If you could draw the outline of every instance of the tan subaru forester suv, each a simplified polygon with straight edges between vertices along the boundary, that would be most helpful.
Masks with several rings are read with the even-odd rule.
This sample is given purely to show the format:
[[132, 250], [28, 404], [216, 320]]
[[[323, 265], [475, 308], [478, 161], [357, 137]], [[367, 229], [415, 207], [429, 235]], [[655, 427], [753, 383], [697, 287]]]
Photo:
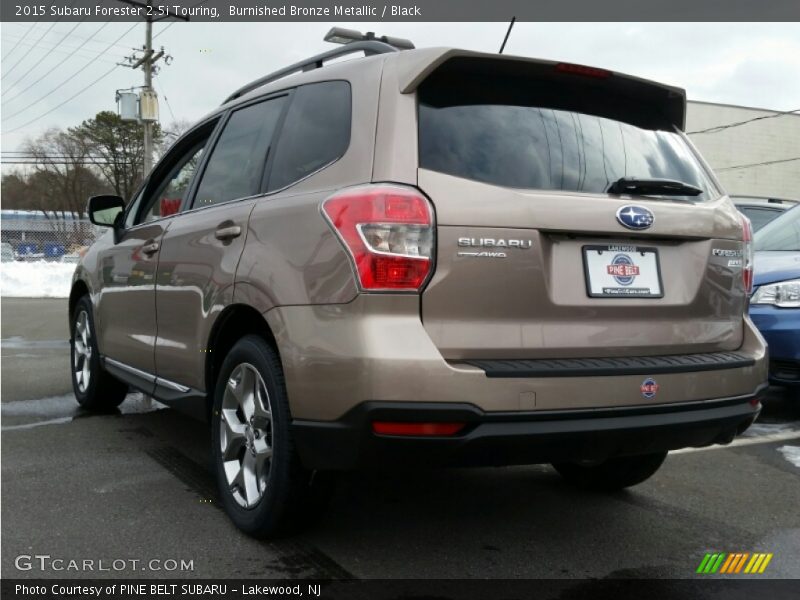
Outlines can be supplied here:
[[[246, 85], [182, 136], [160, 161], [126, 208], [117, 196], [94, 196], [88, 206], [93, 223], [109, 227], [87, 252], [76, 271], [69, 301], [74, 391], [83, 407], [106, 410], [120, 404], [131, 387], [179, 409], [210, 419], [214, 467], [222, 504], [238, 528], [257, 536], [277, 534], [304, 520], [331, 488], [332, 472], [348, 469], [549, 463], [572, 484], [606, 491], [641, 483], [658, 469], [669, 450], [729, 442], [756, 419], [768, 375], [765, 344], [746, 314], [752, 281], [750, 229], [684, 133], [685, 91], [607, 70], [579, 65], [442, 48], [400, 50], [382, 41], [349, 43]], [[366, 55], [349, 61], [326, 61], [357, 53]]]

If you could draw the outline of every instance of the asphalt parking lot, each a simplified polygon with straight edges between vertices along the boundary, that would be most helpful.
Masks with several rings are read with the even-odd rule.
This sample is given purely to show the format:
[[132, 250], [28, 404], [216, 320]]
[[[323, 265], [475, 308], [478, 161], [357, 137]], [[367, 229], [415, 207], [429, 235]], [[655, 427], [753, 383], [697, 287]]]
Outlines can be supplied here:
[[[91, 576], [337, 578], [697, 578], [695, 570], [706, 552], [767, 552], [775, 554], [763, 577], [799, 578], [800, 572], [800, 402], [773, 391], [759, 422], [731, 446], [674, 453], [652, 479], [629, 491], [603, 495], [572, 490], [547, 466], [420, 472], [369, 473], [344, 477], [328, 510], [305, 532], [291, 539], [260, 543], [237, 532], [219, 508], [209, 467], [208, 428], [136, 394], [129, 396], [118, 414], [95, 416], [81, 412], [72, 398], [68, 370], [66, 300], [2, 299], [2, 567], [5, 577], [85, 577], [87, 572], [47, 569], [18, 570], [19, 555], [46, 555], [67, 560], [127, 561], [124, 568], [92, 572]], [[169, 560], [192, 561], [192, 572], [157, 570]]]

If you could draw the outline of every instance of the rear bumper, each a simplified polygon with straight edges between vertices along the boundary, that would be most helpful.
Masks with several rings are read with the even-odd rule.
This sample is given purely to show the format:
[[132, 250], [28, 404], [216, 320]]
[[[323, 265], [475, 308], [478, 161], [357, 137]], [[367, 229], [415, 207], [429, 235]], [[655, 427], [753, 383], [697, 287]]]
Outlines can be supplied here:
[[769, 345], [770, 367], [769, 371], [770, 381], [783, 385], [800, 385], [800, 329], [800, 309], [782, 308], [766, 305], [750, 305], [750, 315], [752, 320]]
[[[729, 442], [753, 423], [760, 411], [758, 399], [767, 386], [762, 384], [753, 394], [709, 401], [664, 405], [566, 411], [545, 411], [522, 413], [487, 413], [473, 405], [412, 402], [367, 402], [360, 404], [336, 421], [294, 420], [293, 425], [294, 440], [305, 467], [322, 470], [347, 470], [361, 468], [405, 467], [480, 466], [547, 463], [570, 460], [599, 460], [614, 456], [640, 454]], [[467, 424], [457, 435], [436, 437], [379, 435], [372, 432], [373, 421], [422, 422], [462, 422]]]
[[[663, 405], [747, 396], [768, 379], [765, 343], [749, 319], [744, 320], [742, 344], [726, 353], [700, 346], [693, 353], [677, 356], [676, 348], [665, 347], [671, 356], [636, 356], [635, 352], [624, 358], [593, 358], [589, 359], [492, 361], [487, 364], [467, 358], [445, 360], [420, 319], [420, 298], [412, 295], [362, 294], [349, 304], [277, 307], [265, 314], [279, 348], [292, 414], [296, 420], [337, 422], [362, 403], [371, 402], [471, 405], [488, 414], [591, 410], [607, 407], [634, 407], [644, 404]], [[494, 367], [510, 362], [523, 368], [504, 373]], [[602, 353], [603, 335], [594, 332], [595, 354]], [[657, 393], [652, 397], [642, 389], [651, 385]], [[643, 332], [635, 341], [641, 343], [646, 337]]]

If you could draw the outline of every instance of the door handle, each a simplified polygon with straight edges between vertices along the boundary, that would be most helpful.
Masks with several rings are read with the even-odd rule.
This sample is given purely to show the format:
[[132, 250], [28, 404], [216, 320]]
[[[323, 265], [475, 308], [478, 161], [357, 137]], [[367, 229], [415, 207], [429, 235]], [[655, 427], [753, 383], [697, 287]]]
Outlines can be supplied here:
[[238, 237], [241, 233], [241, 227], [236, 225], [232, 225], [218, 228], [215, 232], [215, 237], [220, 240], [229, 240]]
[[159, 247], [159, 242], [152, 242], [147, 244], [142, 247], [142, 252], [149, 256], [153, 254], [158, 251]]

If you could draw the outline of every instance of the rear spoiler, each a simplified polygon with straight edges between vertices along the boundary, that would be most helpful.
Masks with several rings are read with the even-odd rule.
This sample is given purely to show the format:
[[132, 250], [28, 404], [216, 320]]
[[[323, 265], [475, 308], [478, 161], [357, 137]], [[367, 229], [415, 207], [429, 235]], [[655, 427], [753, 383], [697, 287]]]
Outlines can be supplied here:
[[685, 130], [686, 94], [684, 89], [594, 67], [536, 59], [445, 48], [427, 48], [399, 53], [390, 56], [396, 62], [401, 94], [413, 93], [432, 77], [453, 81], [471, 81], [477, 86], [482, 78], [492, 79], [503, 78], [531, 80], [543, 85], [529, 86], [516, 86], [516, 92], [543, 107], [581, 112], [615, 119], [648, 129], [665, 130]]

